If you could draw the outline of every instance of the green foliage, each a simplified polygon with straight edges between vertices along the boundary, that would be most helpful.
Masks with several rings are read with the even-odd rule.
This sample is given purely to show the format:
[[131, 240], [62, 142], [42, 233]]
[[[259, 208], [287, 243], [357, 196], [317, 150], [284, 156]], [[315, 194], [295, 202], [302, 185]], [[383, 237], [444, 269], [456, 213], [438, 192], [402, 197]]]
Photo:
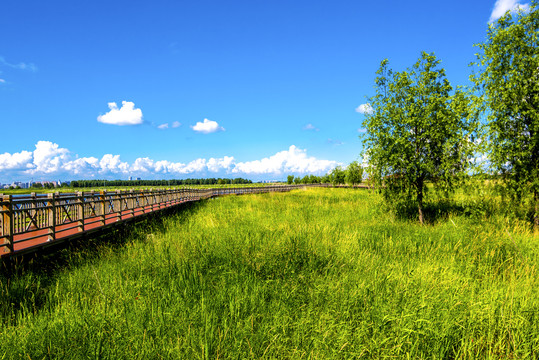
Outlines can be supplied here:
[[287, 184], [292, 184], [294, 180], [294, 176], [292, 175], [288, 175], [287, 178]]
[[[539, 202], [539, 39], [539, 10], [534, 2], [529, 11], [520, 13], [514, 16], [509, 12], [489, 27], [486, 40], [482, 43], [477, 45], [481, 51], [477, 56], [477, 61], [474, 68], [475, 72], [471, 77], [480, 93], [482, 110], [486, 113], [488, 134], [486, 141], [489, 147], [489, 158], [491, 167], [494, 172], [500, 174], [505, 183], [508, 194], [518, 203], [527, 194], [533, 194], [534, 203]], [[539, 213], [536, 205], [535, 223], [539, 226]]]
[[454, 91], [446, 77], [444, 69], [438, 67], [440, 61], [434, 55], [423, 52], [412, 68], [401, 72], [394, 72], [389, 68], [387, 60], [382, 61], [376, 80], [376, 95], [368, 100], [373, 111], [366, 114], [363, 125], [367, 130], [364, 136], [364, 145], [369, 162], [369, 177], [381, 190], [389, 204], [397, 206], [417, 206], [419, 219], [423, 223], [422, 208], [427, 189], [427, 184], [432, 183], [434, 188], [448, 195], [466, 174], [473, 151], [473, 135], [476, 128], [475, 119], [469, 111], [470, 99], [460, 88]]
[[363, 169], [361, 165], [356, 161], [352, 161], [348, 166], [345, 173], [345, 182], [350, 185], [354, 185], [359, 184], [362, 182], [363, 173]]
[[330, 178], [331, 182], [333, 185], [337, 185], [344, 184], [345, 182], [346, 173], [344, 169], [340, 166], [335, 167], [330, 173]]
[[324, 184], [330, 184], [331, 182], [331, 178], [329, 173], [324, 175], [320, 178], [321, 183]]

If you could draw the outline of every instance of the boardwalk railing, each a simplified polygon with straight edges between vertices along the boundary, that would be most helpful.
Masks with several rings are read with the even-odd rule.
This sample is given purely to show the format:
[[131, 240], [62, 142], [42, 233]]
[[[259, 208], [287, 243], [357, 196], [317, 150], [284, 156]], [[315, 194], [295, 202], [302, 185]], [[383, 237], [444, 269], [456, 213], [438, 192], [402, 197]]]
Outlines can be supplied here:
[[202, 189], [174, 189], [111, 191], [43, 194], [18, 195], [6, 195], [0, 194], [0, 257], [8, 256], [31, 251], [111, 226], [139, 216], [168, 208], [184, 203], [217, 196], [232, 194], [246, 194], [289, 191], [306, 185], [274, 185], [276, 186]]

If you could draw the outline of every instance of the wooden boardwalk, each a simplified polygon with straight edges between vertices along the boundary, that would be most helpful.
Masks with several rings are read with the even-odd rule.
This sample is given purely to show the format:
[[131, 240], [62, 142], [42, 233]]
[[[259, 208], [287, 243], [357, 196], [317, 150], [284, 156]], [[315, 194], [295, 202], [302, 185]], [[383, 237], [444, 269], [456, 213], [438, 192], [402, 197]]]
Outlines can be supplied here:
[[186, 203], [223, 195], [236, 194], [247, 194], [273, 192], [283, 192], [304, 187], [306, 185], [277, 185], [275, 186], [203, 189], [172, 189], [144, 190], [85, 192], [70, 193], [36, 194], [17, 196], [0, 194], [0, 258], [32, 252], [120, 224], [148, 214], [160, 211]]

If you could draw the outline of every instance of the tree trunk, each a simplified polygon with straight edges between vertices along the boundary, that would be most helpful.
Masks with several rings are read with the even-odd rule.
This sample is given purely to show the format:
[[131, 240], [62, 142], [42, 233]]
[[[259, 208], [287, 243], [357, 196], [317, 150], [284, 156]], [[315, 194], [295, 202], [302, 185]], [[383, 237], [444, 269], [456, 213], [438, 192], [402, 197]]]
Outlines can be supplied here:
[[421, 183], [417, 190], [418, 191], [417, 196], [418, 206], [418, 210], [419, 220], [420, 224], [424, 224], [423, 205], [423, 187]]
[[534, 214], [534, 232], [539, 232], [539, 194], [537, 190], [534, 190], [534, 207], [535, 205]]

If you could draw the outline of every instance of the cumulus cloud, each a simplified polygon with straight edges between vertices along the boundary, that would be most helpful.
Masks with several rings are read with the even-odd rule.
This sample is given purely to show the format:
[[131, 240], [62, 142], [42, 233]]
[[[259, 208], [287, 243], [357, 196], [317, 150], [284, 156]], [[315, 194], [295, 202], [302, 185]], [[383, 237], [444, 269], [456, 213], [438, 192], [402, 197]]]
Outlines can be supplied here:
[[84, 175], [98, 172], [100, 168], [99, 159], [92, 157], [84, 157], [82, 158], [78, 158], [72, 161], [69, 161], [64, 164], [63, 168], [67, 174], [78, 175], [86, 176]]
[[118, 108], [117, 104], [114, 102], [107, 103], [110, 110], [109, 112], [103, 115], [99, 115], [97, 118], [98, 122], [101, 122], [106, 124], [119, 125], [121, 126], [126, 125], [135, 125], [143, 123], [143, 115], [141, 109], [135, 108], [135, 103], [127, 101], [122, 101], [122, 107]]
[[218, 172], [222, 170], [223, 169], [229, 170], [232, 166], [234, 162], [234, 157], [225, 156], [225, 157], [220, 159], [210, 158], [207, 163], [206, 165], [209, 171], [212, 172]]
[[167, 123], [165, 123], [160, 125], [159, 124], [158, 129], [165, 130], [163, 129], [167, 129], [169, 128], [169, 124]]
[[105, 154], [99, 162], [99, 166], [100, 168], [99, 172], [103, 174], [106, 173], [115, 173], [113, 174], [122, 173], [127, 173], [129, 170], [129, 164], [120, 160], [120, 155]]
[[53, 173], [59, 171], [64, 163], [68, 160], [69, 154], [68, 149], [60, 148], [58, 144], [53, 143], [49, 141], [38, 141], [33, 152], [33, 161], [34, 167], [30, 172], [37, 173]]
[[265, 174], [280, 175], [292, 173], [318, 174], [325, 173], [339, 164], [334, 161], [317, 159], [313, 157], [308, 157], [306, 151], [298, 148], [294, 145], [291, 145], [288, 150], [279, 152], [272, 156], [258, 160], [246, 162], [241, 162], [236, 164], [232, 171], [233, 173], [256, 174]]
[[225, 130], [223, 127], [219, 126], [217, 122], [204, 118], [203, 122], [197, 122], [196, 125], [190, 127], [195, 131], [198, 132], [205, 134], [207, 134]]
[[173, 128], [177, 128], [181, 126], [181, 123], [178, 121], [174, 121], [171, 126]]
[[355, 110], [357, 112], [363, 114], [370, 114], [373, 112], [373, 108], [372, 107], [369, 103], [365, 103], [358, 106]]
[[32, 152], [28, 151], [22, 151], [22, 152], [10, 154], [8, 153], [0, 154], [0, 171], [13, 170], [25, 170], [29, 169], [33, 167], [32, 161], [33, 157], [32, 156]]
[[232, 176], [257, 177], [266, 176], [277, 177], [289, 174], [325, 174], [339, 164], [335, 161], [318, 159], [307, 155], [307, 151], [292, 145], [289, 149], [259, 160], [239, 162], [232, 156], [226, 156], [219, 158], [199, 158], [186, 163], [163, 160], [155, 160], [148, 157], [139, 157], [131, 163], [125, 162], [120, 159], [120, 155], [106, 154], [101, 157], [80, 157], [72, 154], [69, 150], [49, 141], [39, 141], [35, 146], [35, 151], [23, 151], [12, 154], [8, 153], [0, 154], [0, 181], [12, 181], [14, 178], [24, 180], [30, 177], [46, 179], [103, 178], [125, 178], [132, 175], [139, 175], [148, 178], [180, 177], [189, 176], [197, 177], [212, 176]]
[[495, 4], [490, 17], [489, 22], [493, 22], [501, 17], [508, 11], [515, 12], [519, 10], [527, 11], [529, 8], [529, 4], [521, 4], [519, 0], [497, 0]]

